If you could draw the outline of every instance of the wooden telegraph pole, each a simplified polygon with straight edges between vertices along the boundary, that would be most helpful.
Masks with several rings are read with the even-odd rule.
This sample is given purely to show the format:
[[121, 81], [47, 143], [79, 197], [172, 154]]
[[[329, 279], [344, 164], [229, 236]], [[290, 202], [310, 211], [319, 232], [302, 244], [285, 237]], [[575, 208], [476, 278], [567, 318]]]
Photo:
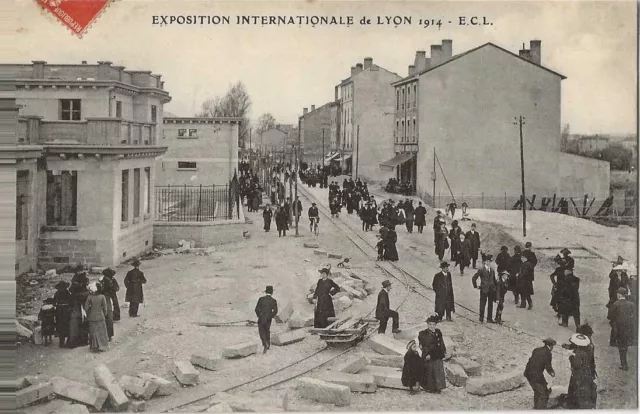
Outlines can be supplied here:
[[355, 176], [356, 180], [358, 179], [358, 175], [359, 157], [359, 124], [357, 127], [357, 133], [356, 152], [356, 167]]
[[520, 151], [521, 169], [521, 179], [522, 195], [521, 193], [522, 201], [522, 208], [523, 230], [523, 237], [526, 237], [526, 199], [525, 186], [524, 163], [523, 136], [523, 125], [525, 125], [525, 119], [523, 116], [515, 117], [514, 125], [519, 126]]
[[436, 208], [435, 203], [436, 180], [436, 151], [434, 146], [433, 157], [433, 170], [432, 174], [431, 179], [433, 183], [432, 202], [433, 209], [434, 208]]
[[322, 164], [323, 170], [324, 172], [325, 160], [325, 135], [324, 128], [322, 128], [322, 155], [321, 153], [322, 160]]

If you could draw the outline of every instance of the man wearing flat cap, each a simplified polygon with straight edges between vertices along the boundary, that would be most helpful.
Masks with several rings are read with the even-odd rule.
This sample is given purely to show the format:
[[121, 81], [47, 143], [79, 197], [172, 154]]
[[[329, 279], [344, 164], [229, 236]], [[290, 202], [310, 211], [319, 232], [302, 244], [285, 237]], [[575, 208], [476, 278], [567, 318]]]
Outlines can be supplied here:
[[441, 271], [435, 274], [433, 279], [432, 286], [435, 293], [435, 310], [441, 321], [446, 312], [446, 321], [452, 321], [451, 313], [456, 311], [455, 310], [454, 294], [452, 284], [452, 279], [449, 270], [449, 263], [445, 261], [440, 264]]
[[263, 345], [263, 353], [266, 353], [270, 346], [270, 328], [272, 320], [278, 313], [277, 301], [272, 297], [273, 291], [273, 286], [267, 286], [265, 290], [265, 296], [260, 297], [255, 308], [255, 312], [258, 319], [258, 330], [261, 341]]
[[146, 284], [146, 279], [143, 272], [139, 271], [140, 262], [138, 259], [134, 259], [131, 263], [133, 269], [127, 272], [124, 281], [126, 289], [125, 301], [130, 303], [129, 308], [129, 317], [137, 317], [138, 315], [139, 304], [144, 302], [143, 288], [143, 284]]
[[390, 304], [388, 292], [391, 290], [391, 283], [388, 279], [382, 282], [382, 290], [379, 292], [376, 309], [376, 318], [380, 321], [378, 333], [385, 334], [389, 317], [393, 319], [392, 332], [396, 333], [400, 332], [399, 325], [399, 314], [390, 308]]
[[545, 370], [551, 377], [555, 377], [555, 372], [552, 366], [552, 351], [556, 341], [552, 338], [543, 339], [544, 346], [534, 349], [525, 369], [524, 374], [534, 392], [534, 409], [546, 409], [550, 392], [544, 374]]

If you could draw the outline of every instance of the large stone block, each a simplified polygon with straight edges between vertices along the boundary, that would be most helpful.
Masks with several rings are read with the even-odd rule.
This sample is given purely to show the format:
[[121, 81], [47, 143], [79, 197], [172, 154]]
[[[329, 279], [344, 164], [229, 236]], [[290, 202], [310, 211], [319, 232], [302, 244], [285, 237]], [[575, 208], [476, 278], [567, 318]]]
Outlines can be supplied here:
[[404, 364], [404, 355], [384, 355], [373, 353], [363, 353], [362, 355], [366, 357], [371, 361], [370, 365], [380, 366], [384, 367], [403, 368]]
[[200, 353], [196, 353], [191, 356], [190, 361], [192, 365], [199, 366], [208, 370], [213, 371], [217, 370], [221, 362], [221, 358], [217, 355], [207, 355]]
[[132, 401], [130, 404], [130, 411], [133, 412], [144, 412], [146, 409], [146, 401], [142, 401], [138, 400], [139, 401]]
[[368, 342], [369, 347], [374, 350], [374, 351], [384, 355], [401, 355], [403, 356], [406, 352], [406, 343], [402, 342], [390, 337], [379, 333], [370, 338]]
[[51, 384], [44, 382], [34, 385], [30, 385], [17, 391], [16, 394], [16, 407], [19, 408], [43, 399], [46, 398], [54, 392]]
[[351, 299], [347, 296], [344, 296], [340, 297], [336, 300], [334, 300], [334, 308], [336, 313], [340, 312], [348, 308], [352, 305], [352, 303]]
[[359, 374], [366, 375], [370, 375], [375, 378], [377, 386], [385, 388], [402, 389], [408, 388], [402, 385], [402, 370], [396, 368], [375, 366], [373, 365], [369, 365], [359, 372]]
[[15, 322], [16, 334], [20, 337], [30, 338], [33, 336], [33, 332], [25, 327], [16, 320]]
[[451, 362], [444, 365], [446, 378], [451, 384], [457, 387], [463, 387], [467, 384], [468, 376], [462, 366]]
[[319, 244], [314, 242], [304, 242], [303, 245], [306, 248], [310, 248], [317, 249], [319, 248]]
[[197, 371], [189, 361], [183, 360], [178, 360], [173, 362], [173, 367], [172, 371], [176, 378], [181, 384], [186, 385], [193, 385], [198, 383], [199, 377], [199, 371]]
[[288, 325], [290, 329], [300, 329], [306, 327], [312, 327], [314, 323], [314, 316], [294, 314], [288, 321]]
[[56, 376], [51, 379], [54, 393], [62, 397], [92, 406], [99, 411], [108, 397], [108, 392], [99, 388], [94, 387], [68, 380], [62, 377]]
[[478, 363], [470, 359], [463, 357], [459, 356], [452, 359], [452, 363], [453, 362], [461, 366], [464, 370], [468, 376], [473, 377], [482, 376], [482, 366]]
[[334, 253], [328, 253], [328, 257], [334, 259], [342, 259], [342, 254]]
[[287, 302], [285, 306], [279, 308], [278, 313], [275, 317], [275, 321], [279, 323], [283, 323], [287, 322], [293, 313], [294, 311], [293, 305], [291, 302]]
[[326, 256], [327, 254], [327, 252], [323, 250], [317, 249], [315, 251], [314, 249], [314, 254], [317, 255]]
[[454, 356], [456, 356], [459, 350], [459, 344], [451, 338], [443, 335], [443, 341], [445, 345], [447, 350], [447, 354], [444, 359], [445, 361], [450, 359]]
[[481, 377], [477, 377], [469, 378], [466, 385], [466, 391], [471, 394], [476, 395], [486, 395], [498, 393], [518, 388], [526, 383], [526, 379], [524, 377], [521, 368], [513, 371], [500, 374], [489, 375]]
[[418, 337], [419, 332], [428, 328], [426, 323], [421, 323], [419, 324], [410, 326], [402, 328], [401, 332], [395, 333], [393, 335], [395, 339], [405, 342], [407, 342]]
[[178, 385], [164, 378], [157, 376], [153, 374], [146, 373], [142, 373], [137, 376], [147, 381], [151, 381], [157, 383], [158, 387], [155, 393], [156, 396], [167, 396], [172, 394], [178, 390]]
[[125, 375], [121, 377], [118, 383], [126, 393], [130, 395], [135, 398], [143, 399], [147, 400], [151, 398], [154, 394], [158, 387], [158, 384], [152, 381], [147, 381], [143, 379], [138, 377], [134, 377]]
[[304, 377], [299, 380], [296, 386], [296, 389], [301, 397], [313, 400], [322, 403], [333, 404], [339, 407], [350, 406], [351, 391], [347, 386], [330, 383], [312, 378]]
[[277, 346], [283, 346], [294, 343], [299, 342], [305, 339], [308, 333], [304, 330], [294, 330], [292, 331], [284, 332], [277, 335], [271, 339], [271, 344]]
[[366, 298], [367, 296], [365, 291], [363, 295], [363, 293], [354, 288], [349, 286], [349, 285], [345, 284], [341, 285], [341, 290], [346, 291], [349, 295], [351, 299], [356, 298], [361, 300]]
[[246, 342], [240, 344], [229, 346], [223, 349], [222, 353], [222, 357], [227, 359], [236, 358], [240, 358], [248, 356], [256, 353], [258, 348], [258, 344], [254, 342]]
[[377, 289], [373, 284], [369, 283], [365, 283], [364, 288], [365, 291], [370, 295], [376, 292]]
[[347, 386], [353, 392], [372, 393], [376, 391], [377, 387], [376, 381], [373, 376], [332, 371], [327, 371], [318, 376], [319, 380], [335, 384]]
[[115, 378], [109, 370], [103, 363], [94, 368], [94, 380], [98, 387], [105, 390], [109, 393], [108, 400], [111, 407], [117, 411], [121, 411], [127, 408], [129, 401], [123, 390], [117, 382]]
[[63, 404], [50, 414], [89, 414], [90, 412], [86, 406], [82, 404], [72, 404], [68, 402], [64, 402]]
[[371, 363], [371, 360], [365, 356], [360, 354], [349, 357], [346, 361], [334, 367], [332, 371], [354, 374], [358, 373], [359, 371]]

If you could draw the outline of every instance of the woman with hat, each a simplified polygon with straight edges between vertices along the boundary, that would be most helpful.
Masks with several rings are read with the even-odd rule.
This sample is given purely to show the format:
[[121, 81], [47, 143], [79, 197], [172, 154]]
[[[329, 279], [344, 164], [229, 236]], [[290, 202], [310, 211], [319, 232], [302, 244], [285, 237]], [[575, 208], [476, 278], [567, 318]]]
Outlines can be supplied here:
[[573, 268], [565, 268], [564, 271], [565, 274], [562, 283], [558, 288], [557, 310], [561, 317], [561, 326], [567, 327], [569, 317], [573, 316], [576, 329], [580, 326], [580, 297], [579, 295], [580, 279], [573, 274]]
[[446, 251], [449, 247], [448, 237], [448, 233], [444, 219], [438, 222], [438, 226], [435, 232], [435, 253], [440, 261], [443, 259]]
[[444, 343], [442, 334], [440, 330], [436, 328], [439, 318], [437, 314], [433, 314], [427, 320], [427, 329], [420, 332], [418, 338], [422, 354], [423, 360], [425, 364], [425, 388], [427, 392], [434, 393], [439, 393], [442, 389], [446, 388], [446, 383], [443, 362], [446, 355], [446, 347]]
[[629, 285], [629, 279], [626, 273], [625, 267], [621, 264], [616, 264], [612, 269], [609, 275], [610, 282], [608, 290], [609, 296], [609, 301], [606, 306], [608, 308], [615, 303], [618, 299], [618, 290], [621, 288], [628, 289]]
[[137, 317], [138, 315], [139, 304], [144, 302], [143, 284], [146, 284], [146, 279], [143, 272], [139, 271], [140, 262], [138, 259], [134, 259], [131, 264], [134, 267], [125, 275], [124, 284], [126, 288], [126, 292], [125, 301], [130, 303], [129, 308], [129, 317]]
[[330, 274], [330, 265], [328, 265], [319, 270], [322, 277], [318, 281], [313, 297], [315, 307], [314, 316], [314, 328], [324, 328], [329, 325], [328, 320], [329, 317], [335, 317], [335, 312], [332, 299], [332, 296], [339, 292], [340, 288], [333, 280], [329, 278]]
[[522, 254], [520, 246], [513, 247], [514, 253], [510, 260], [509, 267], [509, 273], [511, 277], [509, 283], [509, 289], [513, 292], [514, 300], [515, 305], [518, 305], [520, 296], [519, 294], [517, 280], [519, 278], [522, 265], [522, 261], [521, 258]]
[[263, 211], [263, 215], [264, 227], [265, 232], [269, 232], [273, 215], [273, 211], [271, 209], [270, 204], [267, 204], [264, 209]]
[[105, 317], [105, 321], [109, 342], [114, 335], [114, 327], [113, 308], [112, 303], [110, 299], [107, 295], [105, 289], [104, 282], [106, 279], [103, 275], [97, 284], [97, 293], [103, 295], [105, 298], [107, 306], [107, 311]]
[[119, 290], [119, 285], [117, 281], [114, 277], [117, 272], [110, 268], [107, 268], [102, 271], [103, 278], [100, 279], [102, 284], [103, 292], [108, 302], [112, 305], [113, 311], [113, 321], [120, 321], [120, 309], [117, 294]]
[[88, 336], [87, 335], [88, 324], [86, 322], [86, 315], [84, 307], [86, 300], [89, 295], [89, 291], [84, 283], [72, 283], [70, 290], [71, 298], [71, 303], [69, 315], [69, 337], [66, 346], [70, 348], [87, 345]]
[[90, 350], [95, 352], [108, 350], [109, 340], [106, 323], [107, 311], [107, 301], [103, 294], [100, 293], [101, 288], [99, 282], [89, 285], [89, 289], [90, 295], [86, 298], [85, 307], [87, 316], [87, 320], [89, 324], [89, 342]]
[[455, 312], [455, 308], [454, 295], [451, 275], [449, 271], [449, 262], [442, 262], [440, 266], [441, 271], [435, 274], [433, 279], [432, 286], [435, 293], [435, 310], [441, 321], [446, 312], [446, 320], [451, 321], [452, 319], [451, 314]]
[[462, 230], [458, 225], [458, 221], [454, 219], [451, 223], [452, 228], [449, 232], [449, 237], [451, 241], [451, 255], [450, 260], [455, 263], [457, 263], [457, 258], [460, 248], [460, 234], [462, 234]]
[[383, 236], [385, 248], [384, 253], [384, 260], [393, 261], [398, 261], [399, 259], [397, 250], [396, 246], [397, 238], [397, 234], [395, 230], [395, 226], [391, 226], [386, 233], [386, 236]]
[[401, 380], [403, 386], [409, 387], [409, 392], [411, 395], [416, 394], [419, 389], [415, 391], [414, 387], [419, 384], [426, 388], [425, 375], [425, 365], [419, 353], [417, 344], [415, 340], [411, 340], [407, 345], [407, 351], [404, 357], [404, 362]]
[[570, 343], [574, 346], [573, 353], [569, 358], [571, 366], [571, 375], [567, 397], [567, 402], [570, 408], [585, 409], [596, 409], [597, 392], [595, 367], [589, 346], [592, 343], [586, 335], [576, 333], [571, 336]]
[[68, 290], [69, 284], [64, 281], [60, 281], [55, 285], [56, 291], [53, 298], [56, 309], [56, 328], [59, 340], [59, 347], [64, 347], [69, 337], [69, 332], [70, 314], [72, 298], [70, 293]]

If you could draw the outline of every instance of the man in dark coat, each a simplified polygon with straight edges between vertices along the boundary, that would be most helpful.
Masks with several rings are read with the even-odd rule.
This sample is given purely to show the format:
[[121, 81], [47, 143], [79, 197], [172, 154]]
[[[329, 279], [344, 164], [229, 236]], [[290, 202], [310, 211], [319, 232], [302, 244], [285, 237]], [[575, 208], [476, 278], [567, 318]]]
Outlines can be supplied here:
[[270, 346], [270, 330], [272, 319], [277, 315], [278, 311], [277, 301], [272, 297], [273, 291], [273, 286], [267, 286], [265, 292], [267, 295], [260, 297], [255, 308], [255, 312], [258, 319], [258, 329], [260, 338], [263, 345], [263, 353], [266, 353]]
[[113, 308], [113, 321], [120, 321], [120, 309], [117, 294], [119, 290], [119, 285], [117, 281], [114, 277], [116, 273], [113, 269], [107, 268], [102, 271], [104, 277], [102, 280], [102, 289], [105, 296], [107, 300], [111, 300]]
[[[473, 287], [480, 290], [480, 298], [479, 321], [484, 322], [485, 306], [487, 306], [487, 323], [494, 323], [493, 316], [493, 303], [496, 298], [496, 279], [495, 270], [490, 266], [492, 258], [492, 255], [483, 255], [483, 267], [479, 269], [472, 278]], [[480, 285], [477, 285], [477, 279], [480, 278]]]
[[269, 204], [267, 204], [264, 209], [263, 211], [263, 215], [264, 227], [265, 232], [269, 232], [273, 215], [273, 211], [271, 209]]
[[562, 319], [562, 326], [568, 327], [568, 317], [573, 316], [576, 329], [580, 326], [580, 298], [579, 293], [580, 279], [573, 274], [573, 269], [566, 268], [564, 271], [565, 275], [559, 288], [557, 309]]
[[636, 311], [635, 306], [632, 302], [626, 299], [627, 295], [627, 289], [620, 287], [617, 294], [618, 300], [609, 307], [608, 317], [611, 327], [610, 345], [618, 347], [621, 365], [619, 369], [628, 370], [627, 355], [627, 347], [634, 345], [635, 333], [637, 326], [635, 320]]
[[449, 237], [451, 241], [450, 252], [451, 250], [451, 256], [450, 258], [452, 262], [457, 262], [457, 257], [459, 252], [460, 246], [460, 234], [462, 234], [462, 230], [458, 225], [458, 220], [453, 220], [451, 224], [453, 226], [449, 232]]
[[432, 286], [435, 293], [435, 310], [441, 321], [446, 312], [446, 321], [452, 321], [451, 313], [455, 311], [454, 295], [451, 275], [449, 271], [449, 262], [442, 262], [440, 266], [441, 271], [435, 274], [433, 279]]
[[426, 223], [426, 217], [427, 211], [425, 207], [423, 206], [421, 201], [420, 201], [418, 206], [415, 210], [414, 215], [414, 222], [418, 229], [418, 233], [422, 233], [425, 225]]
[[526, 256], [529, 263], [531, 263], [533, 267], [535, 273], [535, 267], [537, 266], [538, 260], [536, 254], [531, 250], [532, 246], [532, 242], [526, 242], [525, 244], [525, 248], [522, 252], [522, 255]]
[[308, 216], [310, 223], [310, 231], [313, 231], [313, 219], [318, 220], [319, 220], [319, 212], [316, 203], [312, 203], [312, 205], [308, 210]]
[[534, 409], [546, 409], [550, 392], [544, 374], [545, 369], [550, 376], [555, 377], [555, 373], [552, 366], [552, 351], [557, 341], [551, 338], [544, 339], [544, 346], [534, 349], [525, 369], [524, 374], [534, 392]]
[[330, 274], [330, 265], [319, 270], [322, 277], [318, 282], [313, 296], [315, 308], [314, 315], [314, 328], [324, 328], [329, 325], [328, 318], [335, 316], [335, 312], [332, 299], [332, 296], [339, 292], [340, 288], [333, 280], [329, 278]]
[[532, 301], [531, 296], [534, 292], [533, 288], [534, 274], [534, 266], [529, 260], [530, 255], [527, 255], [523, 252], [521, 256], [522, 264], [517, 282], [517, 288], [521, 298], [520, 308], [525, 308], [528, 303], [528, 310], [532, 310]]
[[466, 239], [469, 241], [471, 257], [472, 265], [473, 269], [476, 269], [476, 265], [479, 251], [481, 246], [479, 233], [476, 230], [476, 225], [474, 222], [471, 226], [471, 230], [466, 233]]
[[378, 333], [385, 334], [389, 317], [393, 319], [392, 332], [396, 333], [400, 332], [399, 325], [399, 317], [398, 313], [390, 308], [390, 304], [388, 292], [391, 290], [391, 283], [388, 279], [382, 282], [382, 288], [378, 296], [375, 318], [380, 321]]
[[138, 312], [139, 304], [144, 302], [143, 289], [143, 284], [146, 284], [146, 279], [143, 272], [139, 271], [140, 262], [138, 259], [134, 259], [131, 264], [134, 268], [126, 273], [124, 284], [126, 288], [126, 292], [125, 301], [130, 303], [129, 308], [129, 317], [138, 317]]
[[505, 271], [509, 272], [510, 261], [511, 257], [508, 252], [508, 247], [506, 246], [502, 246], [500, 252], [497, 256], [495, 262], [497, 266], [497, 272], [499, 273]]
[[56, 291], [53, 298], [56, 309], [56, 315], [57, 331], [59, 339], [59, 347], [61, 348], [67, 346], [67, 340], [69, 337], [70, 314], [72, 301], [72, 296], [68, 289], [69, 285], [66, 281], [61, 281], [55, 285]]
[[517, 306], [519, 303], [520, 296], [517, 284], [517, 280], [520, 275], [522, 265], [521, 254], [521, 250], [520, 246], [514, 246], [514, 253], [510, 260], [509, 265], [510, 282], [509, 283], [510, 290], [512, 290], [514, 297], [514, 302]]
[[616, 264], [612, 269], [609, 275], [610, 282], [608, 290], [609, 294], [609, 301], [606, 306], [609, 307], [615, 303], [618, 299], [618, 289], [623, 288], [628, 289], [629, 285], [629, 279], [624, 267], [620, 264]]

